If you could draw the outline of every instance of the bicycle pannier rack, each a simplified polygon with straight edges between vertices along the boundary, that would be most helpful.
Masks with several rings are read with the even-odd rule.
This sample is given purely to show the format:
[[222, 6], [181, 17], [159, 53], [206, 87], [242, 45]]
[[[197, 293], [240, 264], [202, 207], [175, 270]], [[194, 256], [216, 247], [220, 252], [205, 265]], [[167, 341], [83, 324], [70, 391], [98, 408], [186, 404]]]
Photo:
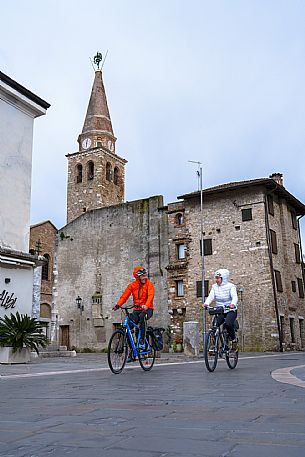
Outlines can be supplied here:
[[147, 329], [147, 333], [151, 335], [152, 341], [153, 350], [154, 349], [157, 351], [161, 351], [163, 348], [163, 337], [162, 335], [165, 330], [164, 328], [160, 328], [148, 327]]

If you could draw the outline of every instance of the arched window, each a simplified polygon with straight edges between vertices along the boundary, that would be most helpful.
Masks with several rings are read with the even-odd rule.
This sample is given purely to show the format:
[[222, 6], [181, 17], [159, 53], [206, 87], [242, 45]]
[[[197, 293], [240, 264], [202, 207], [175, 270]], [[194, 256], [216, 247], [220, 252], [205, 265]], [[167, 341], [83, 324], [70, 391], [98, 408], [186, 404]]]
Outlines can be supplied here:
[[106, 168], [106, 180], [110, 182], [112, 181], [112, 167], [110, 163], [108, 162], [107, 161]]
[[114, 169], [114, 176], [113, 181], [115, 185], [118, 185], [119, 177], [119, 170], [116, 166]]
[[81, 183], [82, 181], [82, 174], [83, 168], [81, 164], [77, 164], [76, 169], [76, 181], [77, 183]]
[[42, 280], [48, 280], [49, 278], [49, 255], [47, 254], [42, 255], [45, 257], [47, 261], [42, 267]]
[[184, 217], [182, 213], [178, 213], [176, 216], [176, 222], [179, 226], [180, 225], [184, 224]]
[[93, 180], [94, 178], [94, 162], [90, 161], [87, 164], [87, 179], [89, 180]]

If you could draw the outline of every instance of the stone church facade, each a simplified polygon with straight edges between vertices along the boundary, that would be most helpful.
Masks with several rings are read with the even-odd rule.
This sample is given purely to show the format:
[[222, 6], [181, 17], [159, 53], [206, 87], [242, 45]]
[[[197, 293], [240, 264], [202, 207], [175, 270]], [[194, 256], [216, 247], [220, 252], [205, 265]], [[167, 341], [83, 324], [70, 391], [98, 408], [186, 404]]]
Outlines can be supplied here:
[[[201, 228], [200, 193], [196, 192], [178, 197], [178, 201], [164, 206], [163, 197], [159, 196], [124, 203], [125, 160], [116, 153], [114, 136], [101, 71], [97, 70], [82, 132], [78, 138], [78, 151], [68, 155], [68, 184], [67, 225], [59, 230], [56, 243], [52, 314], [58, 316], [57, 327], [58, 343], [69, 347], [99, 349], [105, 349], [114, 329], [120, 324], [122, 316], [112, 308], [128, 283], [133, 280], [132, 273], [135, 266], [141, 264], [148, 268], [150, 278], [155, 284], [155, 313], [151, 323], [165, 328], [170, 324], [174, 337], [181, 337], [184, 321], [202, 321], [200, 232]], [[267, 178], [225, 184], [204, 190], [203, 225], [205, 272], [205, 292], [209, 291], [213, 281], [213, 272], [220, 267], [228, 268], [239, 292], [240, 345], [243, 350], [259, 350], [300, 349], [305, 347], [304, 332], [305, 305], [304, 296], [304, 279], [301, 266], [302, 254], [298, 218], [305, 214], [305, 206], [284, 188], [281, 174], [275, 174]]]

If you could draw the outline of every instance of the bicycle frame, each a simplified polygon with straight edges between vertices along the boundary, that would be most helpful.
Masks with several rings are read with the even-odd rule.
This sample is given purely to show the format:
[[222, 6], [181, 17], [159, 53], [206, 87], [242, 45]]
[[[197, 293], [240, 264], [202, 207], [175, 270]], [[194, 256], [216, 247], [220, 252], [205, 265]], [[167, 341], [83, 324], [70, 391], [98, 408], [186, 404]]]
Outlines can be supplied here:
[[151, 354], [153, 350], [147, 339], [148, 338], [145, 338], [145, 342], [147, 347], [147, 351], [138, 351], [133, 338], [130, 325], [130, 321], [132, 322], [133, 328], [138, 329], [137, 345], [139, 344], [141, 331], [139, 325], [136, 324], [130, 319], [129, 314], [126, 308], [125, 309], [126, 315], [125, 317], [122, 325], [125, 329], [127, 334], [127, 338], [128, 338], [135, 358], [138, 357], [139, 353], [142, 355], [146, 355]]

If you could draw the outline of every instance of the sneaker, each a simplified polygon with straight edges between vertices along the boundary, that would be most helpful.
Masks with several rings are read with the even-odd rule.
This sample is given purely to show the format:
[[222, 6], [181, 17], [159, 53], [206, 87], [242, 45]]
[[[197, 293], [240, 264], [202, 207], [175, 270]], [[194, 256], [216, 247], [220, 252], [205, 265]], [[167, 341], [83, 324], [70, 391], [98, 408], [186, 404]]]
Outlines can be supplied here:
[[135, 361], [135, 359], [132, 352], [130, 351], [127, 359], [127, 363], [130, 363]]
[[141, 350], [145, 350], [146, 347], [145, 342], [141, 341], [143, 342], [140, 341], [138, 345], [138, 348]]

